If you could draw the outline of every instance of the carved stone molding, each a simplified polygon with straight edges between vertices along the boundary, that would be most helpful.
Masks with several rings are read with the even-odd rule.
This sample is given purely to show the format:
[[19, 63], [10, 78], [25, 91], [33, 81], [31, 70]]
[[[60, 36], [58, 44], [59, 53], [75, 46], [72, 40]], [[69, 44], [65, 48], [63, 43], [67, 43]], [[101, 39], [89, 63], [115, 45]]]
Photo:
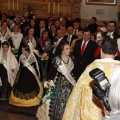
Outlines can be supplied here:
[[2, 7], [2, 2], [0, 2], [0, 7]]
[[[19, 1], [18, 6], [19, 4], [19, 9], [17, 12], [17, 2], [16, 2], [17, 0], [13, 0], [15, 1], [14, 5], [15, 7], [13, 11], [13, 2], [14, 1], [10, 0], [10, 10], [7, 8], [9, 8], [8, 4], [9, 6], [8, 0], [0, 0], [0, 9], [2, 13], [7, 13], [9, 15], [14, 15], [18, 13], [19, 12], [21, 14], [25, 14], [28, 10], [28, 5], [30, 5], [30, 6], [35, 13], [36, 15], [36, 17], [44, 18], [48, 18], [50, 16], [54, 18], [56, 18], [60, 16], [60, 14], [61, 14], [69, 19], [81, 18], [80, 17], [80, 12], [81, 8], [82, 0], [18, 0]], [[58, 8], [58, 2], [59, 4], [59, 11]], [[55, 5], [54, 9], [53, 10], [54, 3]], [[50, 3], [50, 7], [49, 9], [49, 5]]]

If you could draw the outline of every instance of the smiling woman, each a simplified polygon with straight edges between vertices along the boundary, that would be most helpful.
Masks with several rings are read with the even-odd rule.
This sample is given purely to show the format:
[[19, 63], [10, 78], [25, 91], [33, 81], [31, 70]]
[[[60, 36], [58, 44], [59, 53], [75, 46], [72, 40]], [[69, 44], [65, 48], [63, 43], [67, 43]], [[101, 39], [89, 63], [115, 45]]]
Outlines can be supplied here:
[[98, 5], [102, 4], [107, 5], [115, 5], [117, 0], [86, 0], [86, 4], [93, 4]]
[[70, 48], [69, 44], [67, 40], [63, 39], [59, 44], [57, 47], [58, 51], [58, 56], [55, 57], [52, 62], [51, 65], [48, 75], [47, 82], [45, 82], [44, 87], [48, 89], [45, 95], [42, 100], [42, 105], [38, 107], [38, 110], [36, 115], [38, 119], [39, 120], [62, 120], [62, 118], [66, 104], [68, 100], [68, 99], [73, 87], [76, 83], [76, 82], [73, 76], [74, 64], [74, 60], [72, 56], [70, 54]]

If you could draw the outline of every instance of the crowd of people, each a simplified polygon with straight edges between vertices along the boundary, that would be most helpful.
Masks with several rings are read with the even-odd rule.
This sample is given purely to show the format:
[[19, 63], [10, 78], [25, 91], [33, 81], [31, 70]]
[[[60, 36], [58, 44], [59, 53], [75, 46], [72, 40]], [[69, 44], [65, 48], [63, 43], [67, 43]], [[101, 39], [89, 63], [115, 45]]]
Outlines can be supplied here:
[[[90, 78], [89, 73], [93, 68], [99, 68], [104, 71], [106, 75], [111, 83], [111, 89], [116, 92], [119, 91], [119, 87], [116, 83], [120, 77], [113, 78], [115, 71], [119, 71], [120, 69], [117, 70], [115, 69], [120, 67], [120, 37], [117, 25], [115, 21], [103, 22], [99, 25], [97, 25], [97, 19], [94, 17], [91, 18], [91, 23], [85, 28], [81, 28], [79, 20], [68, 21], [66, 17], [62, 17], [57, 19], [52, 19], [50, 16], [47, 20], [43, 19], [33, 19], [33, 16], [24, 16], [18, 15], [14, 17], [6, 14], [2, 14], [0, 22], [0, 100], [8, 100], [10, 104], [17, 106], [24, 107], [39, 106], [36, 115], [39, 120], [101, 120], [104, 115], [103, 112], [104, 112], [103, 107], [100, 100], [95, 97], [92, 92], [92, 85], [94, 84], [92, 78]], [[109, 116], [120, 113], [119, 109], [115, 114], [114, 105], [119, 104], [116, 97], [110, 89], [110, 101], [111, 109], [113, 108]], [[114, 100], [111, 96], [115, 96], [114, 97], [117, 103], [113, 104]], [[115, 83], [112, 81], [116, 81]], [[116, 89], [114, 90], [114, 86]]]

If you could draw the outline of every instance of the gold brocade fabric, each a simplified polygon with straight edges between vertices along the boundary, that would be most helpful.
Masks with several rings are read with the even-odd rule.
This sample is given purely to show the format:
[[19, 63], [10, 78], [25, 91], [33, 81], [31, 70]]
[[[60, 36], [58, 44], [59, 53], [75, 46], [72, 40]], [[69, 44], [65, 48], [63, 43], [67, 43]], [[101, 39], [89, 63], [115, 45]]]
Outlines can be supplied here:
[[117, 67], [120, 67], [120, 62], [110, 59], [102, 59], [100, 60], [96, 60], [91, 64], [88, 66], [79, 79], [76, 85], [73, 89], [68, 101], [64, 114], [62, 120], [102, 120], [100, 119], [104, 116], [101, 103], [100, 104], [100, 100], [99, 100], [93, 96], [92, 92], [92, 88], [91, 87], [93, 83], [93, 81], [91, 77], [90, 78], [89, 73], [92, 69], [97, 68], [99, 68], [104, 71], [109, 81], [111, 77]]
[[72, 53], [76, 42], [78, 39], [74, 39], [72, 42], [71, 46], [70, 47]]
[[42, 97], [43, 91], [42, 85], [39, 80], [37, 76], [35, 76], [37, 81], [40, 88], [40, 89], [39, 93], [35, 98], [26, 100], [27, 99], [21, 99], [17, 97], [14, 96], [13, 91], [12, 91], [10, 96], [9, 103], [16, 106], [24, 107], [28, 107], [35, 106], [40, 104], [40, 101]]

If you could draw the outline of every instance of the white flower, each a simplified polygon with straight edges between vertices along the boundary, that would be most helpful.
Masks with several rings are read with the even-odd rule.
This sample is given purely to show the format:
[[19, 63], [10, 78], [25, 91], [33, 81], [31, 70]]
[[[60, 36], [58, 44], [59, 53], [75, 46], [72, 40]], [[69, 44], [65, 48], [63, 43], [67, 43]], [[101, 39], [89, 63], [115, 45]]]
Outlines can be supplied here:
[[45, 81], [44, 86], [44, 88], [49, 88], [48, 81]]
[[49, 86], [54, 86], [54, 83], [51, 79], [49, 83], [51, 85]]
[[55, 86], [53, 81], [51, 80], [49, 81], [45, 81], [44, 86], [44, 88], [48, 88], [47, 89], [51, 87], [51, 86]]

